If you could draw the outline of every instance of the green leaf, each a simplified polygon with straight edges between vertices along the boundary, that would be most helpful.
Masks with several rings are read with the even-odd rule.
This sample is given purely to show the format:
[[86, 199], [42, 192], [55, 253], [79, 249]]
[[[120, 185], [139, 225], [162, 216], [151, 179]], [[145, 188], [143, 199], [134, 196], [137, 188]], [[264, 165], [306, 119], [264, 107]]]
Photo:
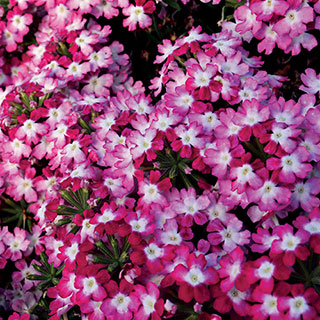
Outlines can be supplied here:
[[61, 219], [56, 222], [56, 226], [58, 226], [58, 227], [69, 223], [72, 222], [72, 218], [68, 217], [66, 218]]
[[7, 224], [20, 218], [21, 214], [22, 213], [19, 213], [15, 215], [9, 217], [1, 218], [1, 223], [3, 224]]
[[16, 203], [10, 199], [9, 198], [5, 198], [1, 197], [2, 201], [3, 199], [5, 203], [14, 208], [21, 209], [21, 206]]
[[62, 272], [65, 266], [64, 263], [56, 272], [55, 274], [57, 275], [61, 275]]
[[169, 178], [172, 179], [176, 177], [177, 173], [177, 166], [173, 166], [169, 171]]
[[111, 251], [106, 245], [103, 241], [99, 240], [100, 241], [95, 242], [95, 246], [108, 256], [111, 258], [113, 258], [113, 255]]
[[236, 0], [226, 0], [226, 5], [224, 6], [229, 7], [230, 7], [235, 9], [245, 4], [246, 2], [246, 0], [243, 0], [240, 2]]
[[30, 110], [30, 100], [28, 96], [25, 92], [21, 91], [20, 93], [20, 97], [23, 104]]
[[44, 276], [45, 274], [48, 278], [49, 274], [48, 271], [43, 269], [42, 267], [35, 263], [34, 262], [33, 266], [35, 270], [43, 274]]
[[45, 289], [45, 288], [50, 286], [51, 281], [52, 280], [48, 279], [38, 285], [37, 288], [37, 289], [41, 290]]
[[88, 209], [89, 209], [89, 206], [87, 202], [89, 198], [89, 193], [88, 189], [79, 189], [78, 192], [81, 203], [83, 207], [83, 208]]
[[80, 227], [76, 225], [72, 228], [71, 233], [76, 234], [80, 229]]
[[166, 3], [173, 8], [179, 10], [181, 10], [181, 8], [177, 1], [178, 0], [164, 0], [165, 4]]
[[35, 281], [43, 281], [43, 280], [47, 281], [49, 279], [46, 276], [42, 275], [36, 275], [32, 274], [34, 275], [28, 275], [27, 278], [28, 280]]
[[118, 266], [119, 265], [118, 262], [113, 262], [113, 263], [109, 265], [107, 269], [110, 273], [114, 271]]
[[57, 48], [57, 52], [62, 55], [66, 56], [70, 58], [72, 58], [72, 57], [69, 51], [68, 50], [67, 46], [62, 42], [60, 42], [58, 43], [59, 47]]
[[180, 174], [187, 189], [192, 188], [194, 188], [192, 184], [185, 173], [184, 172], [180, 170], [179, 173]]
[[48, 271], [49, 271], [51, 267], [49, 263], [48, 262], [48, 257], [43, 251], [42, 253], [41, 251], [40, 256], [41, 261]]
[[67, 190], [62, 190], [60, 193], [61, 195], [64, 199], [75, 207], [82, 211], [82, 207], [79, 202], [76, 201]]
[[38, 105], [40, 107], [44, 106], [43, 105], [45, 100], [49, 99], [53, 94], [54, 93], [48, 93], [44, 95], [41, 97], [40, 97]]
[[92, 129], [90, 125], [81, 118], [79, 118], [78, 121], [79, 125], [84, 129], [85, 129], [85, 130], [87, 134], [91, 134], [94, 130]]
[[104, 264], [108, 265], [112, 263], [112, 260], [108, 259], [107, 257], [97, 256], [95, 255], [93, 259], [93, 262], [96, 263], [100, 264]]
[[63, 205], [59, 205], [57, 209], [57, 213], [63, 215], [74, 215], [80, 213], [80, 211], [78, 209], [72, 208], [68, 206]]
[[313, 270], [312, 275], [312, 276], [316, 276], [320, 274], [320, 266], [318, 266]]

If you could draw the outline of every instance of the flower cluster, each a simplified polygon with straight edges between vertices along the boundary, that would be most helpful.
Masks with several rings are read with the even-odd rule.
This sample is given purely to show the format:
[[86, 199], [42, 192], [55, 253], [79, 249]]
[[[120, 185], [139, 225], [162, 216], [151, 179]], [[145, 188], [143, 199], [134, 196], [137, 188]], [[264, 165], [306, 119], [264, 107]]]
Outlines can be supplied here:
[[[276, 44], [284, 55], [312, 54], [319, 28], [320, 1], [259, 0], [255, 1], [227, 1], [222, 11], [233, 9], [233, 17], [219, 21], [220, 31], [213, 33], [198, 25], [192, 25], [184, 35], [159, 39], [154, 59], [157, 75], [146, 85], [131, 74], [135, 62], [131, 60], [113, 22], [120, 23], [125, 31], [145, 32], [152, 39], [160, 36], [159, 26], [172, 11], [195, 10], [199, 6], [214, 8], [220, 1], [201, 0], [195, 7], [195, 1], [111, 0], [74, 1], [10, 0], [0, 8], [0, 69], [0, 206], [0, 269], [10, 275], [10, 279], [0, 279], [0, 312], [10, 320], [49, 319], [127, 320], [192, 319], [222, 319], [226, 314], [232, 319], [318, 319], [320, 315], [320, 241], [320, 175], [318, 162], [320, 158], [320, 75], [309, 60], [297, 79], [290, 79], [291, 74], [272, 71], [264, 67], [264, 56], [272, 55]], [[285, 93], [289, 85], [298, 92], [288, 98]]]

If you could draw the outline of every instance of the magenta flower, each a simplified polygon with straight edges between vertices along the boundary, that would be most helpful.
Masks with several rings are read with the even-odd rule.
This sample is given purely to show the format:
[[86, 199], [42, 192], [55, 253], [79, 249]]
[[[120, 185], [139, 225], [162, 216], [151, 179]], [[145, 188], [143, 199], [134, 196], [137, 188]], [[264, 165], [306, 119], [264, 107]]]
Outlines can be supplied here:
[[279, 174], [279, 181], [286, 183], [294, 183], [298, 177], [302, 179], [305, 178], [312, 169], [312, 165], [308, 163], [304, 163], [309, 159], [309, 153], [306, 148], [299, 146], [293, 153], [289, 154], [283, 154], [280, 158], [276, 158], [272, 157], [267, 160], [267, 169], [276, 171], [276, 170], [280, 171]]
[[207, 263], [205, 257], [202, 255], [197, 256], [193, 253], [188, 256], [187, 261], [187, 267], [181, 264], [177, 265], [171, 275], [176, 282], [179, 286], [179, 290], [178, 294], [180, 299], [186, 302], [190, 302], [194, 298], [197, 302], [202, 303], [210, 299], [210, 293], [207, 287], [207, 285], [215, 284], [219, 281], [219, 277], [217, 271], [210, 267], [206, 267]]
[[134, 313], [138, 310], [140, 303], [139, 299], [136, 296], [133, 291], [133, 285], [129, 284], [126, 280], [120, 280], [120, 284], [119, 288], [115, 281], [111, 280], [106, 286], [108, 294], [108, 298], [105, 300], [101, 306], [101, 310], [112, 320], [127, 320], [132, 319]]
[[303, 230], [299, 230], [296, 234], [293, 234], [293, 229], [290, 225], [286, 224], [287, 225], [282, 225], [277, 227], [277, 233], [280, 238], [273, 241], [270, 252], [270, 256], [274, 257], [281, 254], [283, 263], [288, 266], [294, 265], [296, 257], [301, 260], [305, 261], [309, 255], [309, 250], [303, 245], [309, 240], [309, 234]]

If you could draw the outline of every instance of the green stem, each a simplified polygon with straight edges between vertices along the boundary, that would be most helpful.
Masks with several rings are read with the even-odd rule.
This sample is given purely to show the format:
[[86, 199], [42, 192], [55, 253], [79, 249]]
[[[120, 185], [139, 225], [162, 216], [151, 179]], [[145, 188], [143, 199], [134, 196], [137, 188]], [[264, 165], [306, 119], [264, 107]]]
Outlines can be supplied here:
[[154, 29], [156, 33], [159, 40], [163, 39], [162, 38], [162, 37], [159, 31], [158, 26], [156, 22], [155, 17], [156, 16], [152, 15], [152, 18]]
[[308, 269], [310, 273], [313, 271], [312, 268], [313, 262], [312, 264], [314, 255], [313, 249], [310, 249], [310, 256], [308, 260]]
[[291, 276], [293, 278], [296, 280], [300, 281], [301, 282], [305, 281], [304, 280], [304, 277], [298, 274], [292, 273]]
[[180, 170], [180, 174], [182, 178], [185, 185], [186, 185], [187, 189], [189, 188], [193, 188], [193, 186], [191, 182], [189, 180], [184, 172]]
[[298, 263], [303, 272], [305, 278], [305, 282], [308, 283], [310, 281], [309, 276], [309, 274], [306, 267], [303, 262], [299, 259], [297, 259], [298, 261]]

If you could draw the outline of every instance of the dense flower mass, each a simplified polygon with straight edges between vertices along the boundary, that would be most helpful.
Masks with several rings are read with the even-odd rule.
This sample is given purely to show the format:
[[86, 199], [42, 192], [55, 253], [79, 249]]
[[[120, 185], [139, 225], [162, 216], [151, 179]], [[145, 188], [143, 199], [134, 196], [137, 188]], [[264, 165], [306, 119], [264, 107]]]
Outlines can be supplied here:
[[320, 79], [319, 60], [320, 0], [176, 0], [88, 0], [0, 0], [0, 270], [0, 319], [18, 320], [41, 319], [135, 320], [186, 319], [315, 320], [320, 318], [320, 166]]

